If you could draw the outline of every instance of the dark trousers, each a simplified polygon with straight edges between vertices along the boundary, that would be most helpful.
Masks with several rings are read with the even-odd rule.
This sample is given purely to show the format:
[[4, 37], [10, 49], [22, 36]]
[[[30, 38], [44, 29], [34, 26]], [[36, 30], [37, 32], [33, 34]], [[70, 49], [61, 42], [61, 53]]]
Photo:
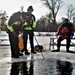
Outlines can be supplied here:
[[10, 32], [8, 33], [9, 37], [10, 45], [11, 49], [11, 53], [12, 57], [18, 57], [19, 55], [19, 49], [20, 51], [18, 44], [19, 43], [18, 36], [17, 37], [13, 36], [14, 35]]
[[[57, 41], [57, 46], [58, 50], [60, 50], [61, 42], [62, 41], [64, 40], [60, 37], [59, 37]], [[69, 50], [71, 40], [72, 39], [68, 38], [66, 40], [66, 49]]]
[[28, 36], [29, 34], [29, 39], [31, 48], [31, 52], [34, 52], [34, 48], [33, 37], [33, 31], [31, 30], [23, 30], [23, 34], [24, 44], [24, 49], [26, 53], [27, 51], [27, 44]]

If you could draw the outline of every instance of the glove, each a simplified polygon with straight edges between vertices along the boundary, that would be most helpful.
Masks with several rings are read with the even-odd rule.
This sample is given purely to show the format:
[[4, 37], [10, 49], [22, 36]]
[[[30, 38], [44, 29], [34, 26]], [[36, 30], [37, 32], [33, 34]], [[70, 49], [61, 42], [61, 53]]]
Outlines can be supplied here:
[[71, 34], [70, 39], [73, 38], [73, 34], [72, 36]]
[[58, 37], [58, 34], [54, 35], [57, 37]]

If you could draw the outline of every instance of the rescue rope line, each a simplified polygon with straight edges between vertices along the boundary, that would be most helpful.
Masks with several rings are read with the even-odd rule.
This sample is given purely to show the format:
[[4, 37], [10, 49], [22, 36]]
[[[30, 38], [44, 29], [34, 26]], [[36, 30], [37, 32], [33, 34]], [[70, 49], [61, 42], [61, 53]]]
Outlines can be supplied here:
[[0, 43], [1, 43], [5, 40], [1, 40]]
[[[40, 44], [38, 42], [35, 35], [35, 39], [38, 45]], [[43, 54], [41, 49], [41, 53], [44, 60], [45, 58]]]

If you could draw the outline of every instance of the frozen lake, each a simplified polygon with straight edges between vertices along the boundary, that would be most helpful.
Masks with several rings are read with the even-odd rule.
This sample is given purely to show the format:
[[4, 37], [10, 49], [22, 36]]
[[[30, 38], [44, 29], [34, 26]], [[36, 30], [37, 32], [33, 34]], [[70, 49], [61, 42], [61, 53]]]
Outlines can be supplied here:
[[[61, 47], [61, 52], [53, 52], [53, 53], [49, 51], [49, 46], [50, 36], [34, 36], [36, 37], [39, 44], [44, 46], [44, 48], [48, 51], [44, 51], [43, 54], [45, 58], [44, 60], [41, 54], [42, 53], [37, 53], [37, 55], [34, 55], [34, 59], [35, 57], [41, 59], [39, 60], [30, 61], [26, 62], [22, 61], [23, 62], [19, 61], [21, 62], [13, 62], [12, 58], [11, 57], [10, 46], [0, 46], [0, 75], [75, 75], [75, 54], [73, 53], [67, 53], [66, 51], [66, 47], [64, 46], [65, 47]], [[8, 40], [8, 36], [5, 32], [4, 34], [2, 34], [1, 33], [0, 38], [4, 39], [2, 38], [7, 38]], [[5, 41], [1, 43], [5, 44], [3, 43], [9, 44], [9, 41]], [[69, 47], [71, 48], [69, 49], [74, 51], [75, 49], [75, 47]], [[28, 48], [30, 51], [30, 46], [29, 41], [28, 39]], [[34, 44], [36, 45], [37, 43], [35, 39], [34, 40]], [[54, 33], [50, 33], [54, 35], [56, 34]], [[55, 46], [54, 48], [56, 49], [57, 47]], [[65, 41], [66, 40], [62, 41], [65, 42]], [[16, 60], [15, 58], [14, 60]], [[23, 60], [25, 60], [24, 58]]]

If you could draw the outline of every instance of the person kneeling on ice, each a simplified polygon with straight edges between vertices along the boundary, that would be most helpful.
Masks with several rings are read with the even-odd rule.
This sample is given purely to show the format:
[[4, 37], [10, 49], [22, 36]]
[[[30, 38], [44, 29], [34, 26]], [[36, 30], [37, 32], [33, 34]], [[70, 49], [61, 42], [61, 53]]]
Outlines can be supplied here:
[[[70, 46], [71, 38], [73, 38], [74, 32], [73, 24], [71, 22], [70, 23], [68, 19], [64, 19], [63, 22], [58, 28], [56, 36], [60, 35], [59, 36], [59, 37], [57, 41], [57, 50], [54, 50], [58, 52], [60, 51], [61, 41], [63, 41], [65, 38], [67, 42], [66, 41], [67, 45], [66, 43], [66, 51], [69, 52], [70, 52], [69, 48]], [[54, 52], [53, 50], [52, 52]]]

